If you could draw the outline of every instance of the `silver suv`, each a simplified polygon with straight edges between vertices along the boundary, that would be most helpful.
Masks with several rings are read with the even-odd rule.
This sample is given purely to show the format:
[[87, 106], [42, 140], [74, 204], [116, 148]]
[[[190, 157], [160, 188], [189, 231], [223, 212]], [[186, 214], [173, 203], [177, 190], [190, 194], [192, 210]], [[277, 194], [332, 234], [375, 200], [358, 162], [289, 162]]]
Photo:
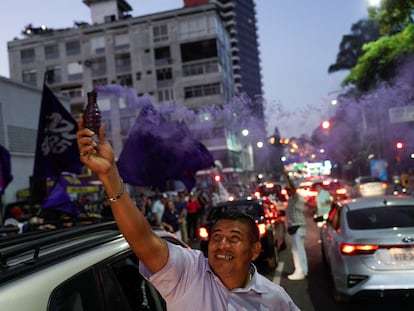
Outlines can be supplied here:
[[[138, 260], [119, 231], [114, 221], [56, 230], [33, 232], [0, 239], [0, 305], [2, 310], [46, 310], [50, 311], [77, 310], [166, 310], [165, 302], [154, 287], [141, 276], [138, 269]], [[154, 229], [157, 234], [168, 241], [182, 246], [189, 247], [174, 236], [162, 230]]]

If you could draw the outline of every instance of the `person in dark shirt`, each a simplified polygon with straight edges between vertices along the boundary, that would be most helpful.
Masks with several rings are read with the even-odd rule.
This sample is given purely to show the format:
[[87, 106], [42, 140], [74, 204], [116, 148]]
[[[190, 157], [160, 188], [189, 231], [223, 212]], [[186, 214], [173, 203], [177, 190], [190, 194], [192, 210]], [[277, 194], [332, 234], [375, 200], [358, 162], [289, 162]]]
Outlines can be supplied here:
[[182, 239], [180, 229], [180, 222], [181, 220], [179, 212], [177, 211], [175, 207], [174, 202], [169, 200], [166, 204], [166, 209], [164, 213], [163, 212], [162, 223], [163, 227], [168, 231], [174, 234], [180, 239]]

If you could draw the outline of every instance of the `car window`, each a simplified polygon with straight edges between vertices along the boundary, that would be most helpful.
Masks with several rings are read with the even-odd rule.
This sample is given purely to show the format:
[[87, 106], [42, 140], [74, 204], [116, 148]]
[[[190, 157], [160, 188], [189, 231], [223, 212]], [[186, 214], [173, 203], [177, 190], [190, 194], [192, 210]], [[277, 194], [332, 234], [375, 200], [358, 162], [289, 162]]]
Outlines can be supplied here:
[[[151, 284], [139, 273], [139, 265], [137, 257], [132, 254], [129, 256], [121, 259], [115, 262], [110, 264], [110, 269], [104, 269], [103, 282], [105, 289], [107, 292], [105, 296], [107, 301], [108, 310], [115, 310], [119, 311], [123, 305], [122, 302], [118, 303], [119, 297], [124, 297], [126, 300], [129, 308], [125, 310], [135, 310], [139, 311], [154, 310], [166, 310], [166, 306], [164, 300]], [[116, 283], [114, 280], [113, 275], [116, 277]], [[118, 291], [122, 292], [121, 296]]]
[[97, 289], [93, 271], [89, 269], [67, 281], [54, 290], [51, 296], [48, 309], [50, 311], [71, 311], [94, 310], [99, 310], [103, 308], [100, 304], [99, 294]]
[[166, 310], [166, 305], [164, 300], [152, 285], [139, 273], [137, 257], [133, 253], [124, 254], [115, 260], [110, 260], [81, 273], [67, 281], [55, 289], [51, 296], [48, 311], [71, 311], [94, 310], [111, 310], [124, 311], [136, 310], [140, 311], [155, 310]]
[[414, 206], [385, 206], [383, 207], [376, 207], [356, 210], [347, 212], [347, 218], [348, 224], [351, 229], [358, 230], [380, 229], [396, 227], [414, 227]]

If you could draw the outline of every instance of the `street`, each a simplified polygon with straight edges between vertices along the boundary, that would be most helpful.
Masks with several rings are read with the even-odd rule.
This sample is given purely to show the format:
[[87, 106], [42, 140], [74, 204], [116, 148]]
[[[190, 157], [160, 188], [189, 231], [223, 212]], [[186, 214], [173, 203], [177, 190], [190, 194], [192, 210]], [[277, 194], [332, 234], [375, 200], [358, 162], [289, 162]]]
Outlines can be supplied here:
[[386, 302], [380, 300], [365, 302], [354, 302], [346, 304], [339, 304], [334, 302], [332, 292], [332, 282], [327, 268], [323, 263], [320, 249], [318, 228], [312, 219], [309, 213], [307, 215], [307, 234], [305, 240], [308, 258], [309, 272], [307, 279], [299, 281], [290, 281], [286, 276], [293, 272], [293, 265], [290, 250], [290, 246], [281, 252], [279, 265], [275, 272], [271, 273], [261, 272], [276, 283], [280, 284], [289, 294], [297, 305], [303, 311], [344, 311], [353, 310], [351, 311], [374, 310], [378, 311], [391, 309], [398, 311], [413, 310], [413, 302], [407, 303], [399, 303], [398, 300]]

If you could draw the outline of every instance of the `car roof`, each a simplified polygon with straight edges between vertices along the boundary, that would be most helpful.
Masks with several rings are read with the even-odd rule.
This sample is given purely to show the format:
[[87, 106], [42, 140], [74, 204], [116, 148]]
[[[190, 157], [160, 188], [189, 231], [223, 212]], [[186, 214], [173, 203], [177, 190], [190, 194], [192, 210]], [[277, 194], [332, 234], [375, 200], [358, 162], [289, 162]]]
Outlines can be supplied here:
[[[0, 240], [0, 268], [2, 272], [0, 275], [0, 284], [37, 271], [40, 271], [51, 266], [56, 265], [74, 256], [87, 255], [89, 261], [85, 261], [85, 265], [94, 261], [99, 261], [111, 256], [111, 253], [119, 252], [121, 248], [128, 249], [129, 247], [118, 228], [114, 220], [102, 223], [77, 226], [69, 228], [30, 232], [8, 237], [2, 237]], [[158, 228], [152, 228], [155, 234], [168, 241], [186, 248], [190, 247], [180, 240], [174, 235]], [[111, 251], [103, 252], [97, 252], [98, 248], [109, 247]], [[119, 247], [114, 246], [119, 243]]]
[[342, 201], [342, 205], [346, 206], [348, 210], [355, 210], [381, 206], [389, 206], [408, 205], [412, 205], [414, 209], [414, 197], [407, 196], [401, 195], [383, 195], [385, 196], [361, 197]]

